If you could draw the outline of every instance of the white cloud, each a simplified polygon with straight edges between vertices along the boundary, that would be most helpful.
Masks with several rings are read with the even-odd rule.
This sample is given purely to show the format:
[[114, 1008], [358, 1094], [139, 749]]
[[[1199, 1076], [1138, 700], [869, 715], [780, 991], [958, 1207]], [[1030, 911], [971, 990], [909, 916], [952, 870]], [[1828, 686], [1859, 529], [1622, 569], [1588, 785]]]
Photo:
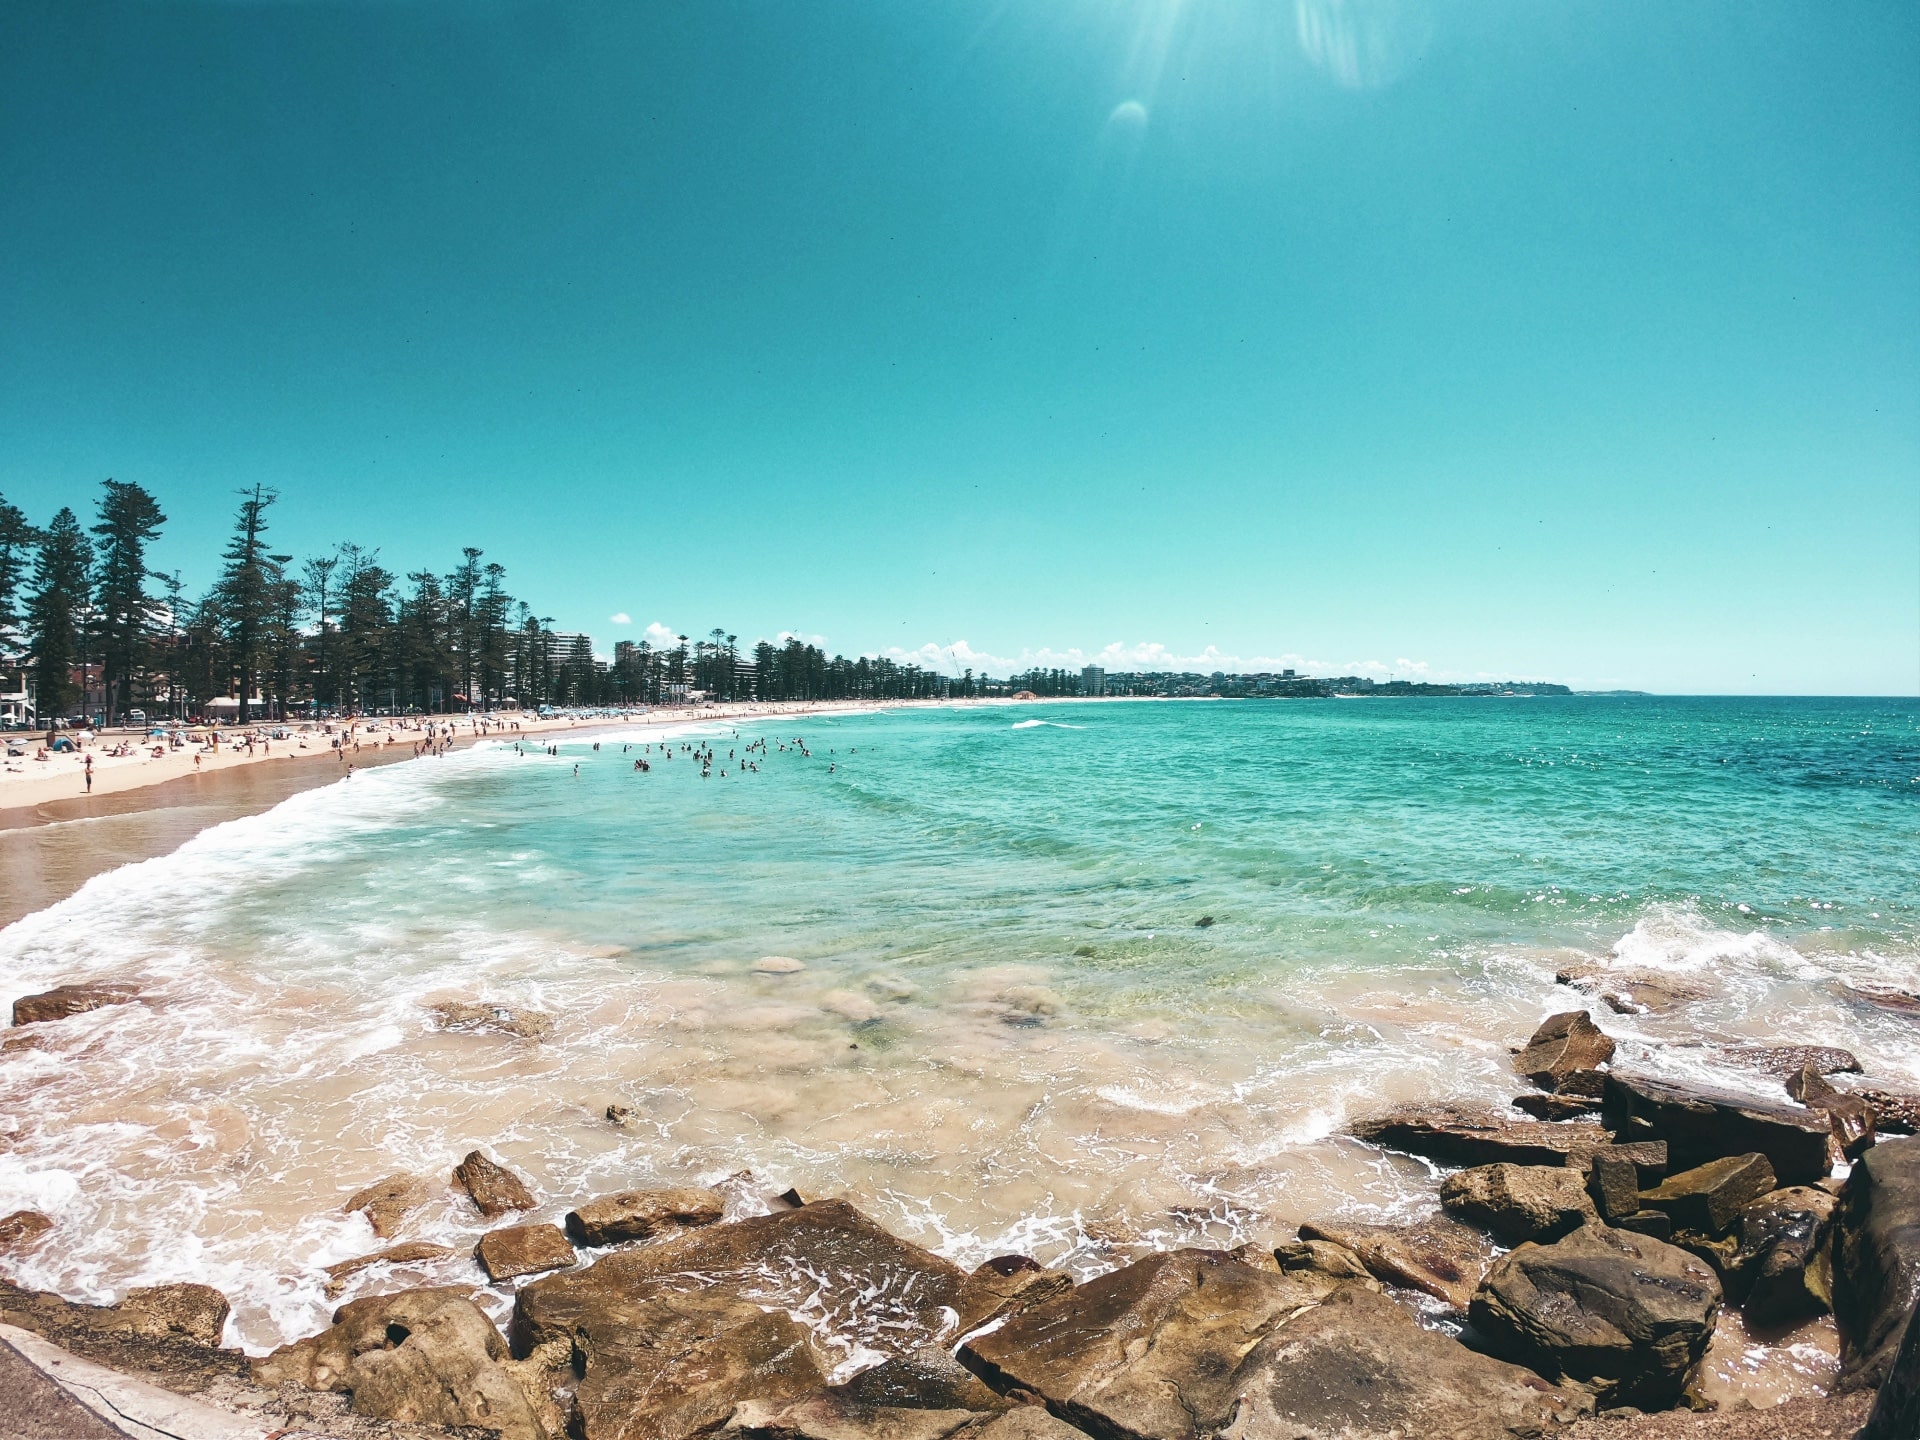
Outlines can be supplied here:
[[645, 638], [656, 648], [672, 648], [678, 644], [678, 633], [661, 623], [657, 621], [649, 623], [644, 633]]
[[632, 624], [631, 616], [625, 612], [617, 612], [608, 617], [609, 623], [619, 626], [628, 626]]

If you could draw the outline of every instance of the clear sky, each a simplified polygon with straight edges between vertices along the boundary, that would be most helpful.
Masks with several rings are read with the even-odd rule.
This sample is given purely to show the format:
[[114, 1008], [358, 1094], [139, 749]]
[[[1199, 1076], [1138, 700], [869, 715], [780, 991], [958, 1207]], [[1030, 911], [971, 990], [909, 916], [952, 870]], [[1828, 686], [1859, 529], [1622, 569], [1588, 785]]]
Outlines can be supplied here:
[[648, 627], [812, 636], [845, 653], [930, 647], [999, 671], [1015, 659], [1511, 677], [1677, 691], [1920, 692], [1920, 5], [1465, 0], [833, 0], [796, 4], [8, 0], [0, 9], [0, 491], [43, 523], [61, 502], [90, 510], [104, 476], [146, 484], [171, 516], [159, 563], [208, 581], [239, 485], [277, 486], [274, 542], [303, 556], [353, 538], [402, 573], [480, 546], [558, 627], [590, 630], [602, 650]]

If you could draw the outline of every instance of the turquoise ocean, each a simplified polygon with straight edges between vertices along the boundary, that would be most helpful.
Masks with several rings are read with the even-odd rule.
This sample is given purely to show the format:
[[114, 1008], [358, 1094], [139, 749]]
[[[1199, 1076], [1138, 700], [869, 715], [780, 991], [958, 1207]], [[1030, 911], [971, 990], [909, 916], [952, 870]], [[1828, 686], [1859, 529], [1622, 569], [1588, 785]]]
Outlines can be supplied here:
[[[742, 718], [663, 731], [619, 726], [560, 739], [558, 756], [506, 742], [367, 772], [201, 834], [173, 854], [98, 876], [71, 898], [0, 931], [0, 1000], [79, 978], [137, 979], [150, 1002], [92, 1012], [0, 1052], [0, 1212], [28, 1204], [54, 1215], [73, 1242], [11, 1265], [13, 1279], [96, 1299], [154, 1280], [203, 1279], [235, 1297], [234, 1339], [256, 1350], [318, 1328], [339, 1298], [396, 1280], [376, 1267], [329, 1296], [323, 1267], [382, 1244], [339, 1206], [352, 1190], [399, 1170], [438, 1176], [477, 1145], [528, 1177], [550, 1219], [593, 1192], [658, 1184], [719, 1184], [741, 1211], [780, 1190], [849, 1195], [897, 1231], [969, 1263], [1014, 1248], [1090, 1273], [1157, 1246], [1287, 1239], [1300, 1221], [1332, 1214], [1383, 1220], [1433, 1208], [1433, 1171], [1343, 1138], [1348, 1121], [1397, 1100], [1504, 1102], [1519, 1092], [1508, 1053], [1549, 1012], [1587, 1007], [1620, 1042], [1622, 1062], [1769, 1091], [1725, 1052], [1750, 1042], [1845, 1044], [1888, 1084], [1920, 1087], [1920, 1026], [1859, 1000], [1856, 988], [1920, 991], [1920, 706], [1911, 701], [1545, 697], [1262, 702], [1061, 702]], [[408, 1233], [460, 1247], [407, 1276], [481, 1284], [465, 1252], [480, 1221], [449, 1195], [431, 1202]], [[1557, 972], [1659, 976], [1683, 1003], [1623, 1014]], [[441, 1028], [431, 1007], [451, 1000], [552, 1020], [545, 1038]]]

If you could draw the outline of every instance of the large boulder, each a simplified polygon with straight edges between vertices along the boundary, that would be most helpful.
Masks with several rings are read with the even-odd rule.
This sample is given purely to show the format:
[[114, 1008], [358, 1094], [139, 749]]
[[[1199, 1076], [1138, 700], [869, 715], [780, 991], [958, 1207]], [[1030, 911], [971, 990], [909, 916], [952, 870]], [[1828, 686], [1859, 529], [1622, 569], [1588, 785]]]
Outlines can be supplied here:
[[490, 1218], [516, 1210], [533, 1209], [537, 1202], [523, 1181], [515, 1174], [476, 1149], [454, 1168], [452, 1175], [453, 1183], [466, 1192], [483, 1215]]
[[724, 1212], [724, 1198], [711, 1189], [685, 1187], [650, 1190], [632, 1190], [599, 1197], [566, 1214], [565, 1224], [568, 1235], [578, 1245], [596, 1247], [649, 1238], [667, 1229], [705, 1225], [720, 1221]]
[[1507, 1120], [1488, 1112], [1447, 1105], [1400, 1108], [1354, 1125], [1351, 1134], [1365, 1142], [1454, 1165], [1471, 1166], [1504, 1162], [1523, 1165], [1563, 1165], [1580, 1150], [1606, 1145], [1611, 1138], [1600, 1124], [1579, 1121], [1563, 1123]]
[[1920, 1297], [1920, 1137], [1880, 1142], [1854, 1166], [1834, 1217], [1832, 1303], [1842, 1340], [1841, 1389], [1868, 1388], [1880, 1385], [1891, 1371], [1904, 1325]]
[[501, 1228], [485, 1233], [476, 1244], [475, 1257], [492, 1281], [497, 1282], [566, 1267], [576, 1263], [576, 1253], [559, 1227], [548, 1224], [535, 1223]]
[[19, 997], [12, 1005], [12, 1024], [19, 1026], [59, 1019], [109, 1006], [130, 1003], [139, 997], [138, 987], [129, 984], [113, 983], [80, 983], [59, 986], [50, 991]]
[[1746, 1206], [1776, 1188], [1774, 1173], [1764, 1154], [1752, 1153], [1722, 1158], [1673, 1175], [1640, 1195], [1641, 1207], [1666, 1212], [1675, 1228], [1694, 1231], [1717, 1238], [1732, 1230]]
[[1522, 1245], [1495, 1264], [1471, 1303], [1470, 1323], [1492, 1351], [1549, 1377], [1573, 1380], [1591, 1388], [1601, 1408], [1665, 1409], [1677, 1402], [1710, 1340], [1723, 1294], [1713, 1271], [1689, 1253], [1655, 1239], [1597, 1224], [1587, 1225], [1551, 1245]]
[[1765, 1156], [1782, 1185], [1813, 1184], [1828, 1174], [1832, 1166], [1830, 1127], [1826, 1115], [1785, 1102], [1614, 1070], [1609, 1073], [1606, 1097], [1606, 1120], [1624, 1140], [1659, 1139], [1666, 1140], [1672, 1165], [1688, 1169], [1720, 1158], [1756, 1152]]
[[1196, 1440], [1227, 1424], [1236, 1401], [1235, 1371], [1251, 1349], [1273, 1328], [1330, 1293], [1321, 1285], [1241, 1264], [1216, 1251], [1183, 1250], [1157, 1254], [1083, 1284], [965, 1344], [960, 1361], [999, 1392], [1025, 1391], [1041, 1398], [1055, 1414], [1096, 1435], [1154, 1440]]
[[1400, 1304], [1360, 1286], [1350, 1285], [1271, 1331], [1239, 1364], [1227, 1389], [1239, 1406], [1225, 1433], [1263, 1440], [1347, 1440], [1352, 1437], [1418, 1437], [1422, 1440], [1505, 1440], [1548, 1432], [1591, 1406], [1587, 1396], [1545, 1383], [1529, 1370], [1470, 1350], [1451, 1338], [1420, 1326]]
[[1881, 1386], [1867, 1424], [1859, 1433], [1857, 1440], [1909, 1440], [1920, 1435], [1920, 1322], [1910, 1319], [1904, 1330], [1904, 1337], [1892, 1367]]
[[451, 1288], [426, 1288], [353, 1301], [336, 1311], [331, 1328], [252, 1362], [254, 1382], [270, 1389], [291, 1381], [311, 1389], [349, 1393], [355, 1412], [382, 1419], [440, 1426], [471, 1426], [495, 1431], [505, 1440], [544, 1440], [533, 1406], [506, 1365], [508, 1347], [495, 1327], [463, 1291]]
[[1827, 1191], [1813, 1187], [1791, 1187], [1771, 1192], [1747, 1205], [1739, 1215], [1740, 1248], [1732, 1268], [1747, 1323], [1763, 1329], [1787, 1326], [1826, 1310], [1830, 1304], [1831, 1276], [1823, 1246], [1838, 1199]]
[[[75, 1303], [53, 1293], [25, 1289], [0, 1279], [0, 1324], [32, 1332], [71, 1352], [125, 1373], [150, 1373], [172, 1387], [197, 1386], [244, 1375], [245, 1359], [239, 1352], [219, 1348], [229, 1310], [225, 1296], [208, 1286], [188, 1283], [135, 1288], [113, 1305]], [[8, 1414], [0, 1393], [0, 1419]]]
[[1598, 1097], [1604, 1092], [1605, 1075], [1601, 1067], [1612, 1059], [1616, 1043], [1596, 1026], [1586, 1011], [1570, 1011], [1550, 1017], [1539, 1026], [1515, 1061], [1515, 1068], [1542, 1090], [1579, 1096]]
[[376, 1181], [353, 1194], [342, 1207], [344, 1213], [363, 1213], [377, 1237], [388, 1238], [396, 1234], [408, 1215], [427, 1201], [431, 1193], [431, 1183], [422, 1177], [401, 1173]]
[[1557, 1238], [1594, 1218], [1596, 1212], [1579, 1171], [1568, 1168], [1520, 1166], [1505, 1163], [1462, 1170], [1448, 1177], [1441, 1185], [1440, 1201], [1449, 1214], [1490, 1231], [1505, 1244], [1512, 1245], [1527, 1241]]
[[1311, 1222], [1298, 1227], [1301, 1241], [1330, 1243], [1354, 1254], [1372, 1276], [1385, 1283], [1412, 1288], [1440, 1300], [1456, 1311], [1464, 1312], [1494, 1252], [1478, 1231], [1442, 1215], [1409, 1224], [1389, 1225], [1337, 1221]]
[[[844, 1201], [828, 1200], [764, 1216], [682, 1231], [650, 1244], [605, 1255], [592, 1266], [531, 1281], [517, 1293], [510, 1332], [517, 1355], [558, 1339], [569, 1340], [586, 1359], [589, 1384], [583, 1381], [578, 1406], [590, 1431], [613, 1433], [620, 1407], [640, 1405], [639, 1392], [613, 1384], [608, 1371], [635, 1365], [650, 1375], [669, 1363], [649, 1333], [683, 1335], [689, 1366], [706, 1366], [701, 1415], [721, 1405], [734, 1375], [743, 1386], [754, 1366], [765, 1364], [781, 1377], [779, 1393], [762, 1399], [798, 1398], [825, 1383], [812, 1350], [792, 1351], [787, 1343], [808, 1332], [785, 1329], [789, 1313], [801, 1315], [832, 1341], [893, 1357], [957, 1335], [966, 1271], [888, 1233]], [[764, 1310], [776, 1312], [763, 1325], [751, 1318]]]

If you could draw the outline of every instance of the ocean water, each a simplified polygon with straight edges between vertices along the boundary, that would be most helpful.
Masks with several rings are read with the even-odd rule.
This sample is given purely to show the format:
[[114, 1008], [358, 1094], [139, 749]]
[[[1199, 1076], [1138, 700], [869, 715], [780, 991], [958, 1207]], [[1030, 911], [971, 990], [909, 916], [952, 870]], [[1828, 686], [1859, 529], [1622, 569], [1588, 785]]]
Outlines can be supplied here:
[[[137, 979], [149, 998], [15, 1035], [0, 1053], [0, 1212], [28, 1204], [57, 1218], [63, 1243], [0, 1264], [15, 1280], [101, 1301], [143, 1282], [202, 1279], [234, 1297], [232, 1339], [257, 1351], [320, 1328], [339, 1299], [406, 1280], [482, 1283], [465, 1250], [483, 1222], [450, 1194], [422, 1211], [407, 1234], [459, 1244], [461, 1255], [325, 1293], [322, 1266], [386, 1244], [339, 1208], [349, 1192], [398, 1170], [440, 1175], [478, 1145], [528, 1178], [550, 1219], [596, 1192], [655, 1184], [720, 1183], [742, 1212], [782, 1189], [849, 1196], [897, 1231], [969, 1263], [1015, 1248], [1090, 1273], [1160, 1245], [1287, 1239], [1302, 1219], [1410, 1217], [1434, 1209], [1435, 1171], [1344, 1138], [1347, 1122], [1395, 1100], [1505, 1100], [1520, 1092], [1508, 1054], [1548, 1012], [1590, 1007], [1633, 1064], [1774, 1092], [1723, 1053], [1750, 1041], [1845, 1044], [1890, 1086], [1920, 1087], [1920, 1027], [1853, 999], [1847, 986], [1920, 990], [1920, 707], [1909, 701], [1541, 699], [984, 705], [728, 722], [679, 732], [623, 731], [562, 740], [558, 759], [498, 744], [362, 774], [201, 834], [173, 854], [98, 876], [71, 898], [0, 931], [0, 1002], [68, 980]], [[1573, 963], [1663, 973], [1698, 997], [1668, 1014], [1621, 1014], [1554, 979]], [[429, 1005], [477, 1000], [554, 1017], [546, 1040], [438, 1030]], [[715, 748], [710, 778], [680, 745]]]

